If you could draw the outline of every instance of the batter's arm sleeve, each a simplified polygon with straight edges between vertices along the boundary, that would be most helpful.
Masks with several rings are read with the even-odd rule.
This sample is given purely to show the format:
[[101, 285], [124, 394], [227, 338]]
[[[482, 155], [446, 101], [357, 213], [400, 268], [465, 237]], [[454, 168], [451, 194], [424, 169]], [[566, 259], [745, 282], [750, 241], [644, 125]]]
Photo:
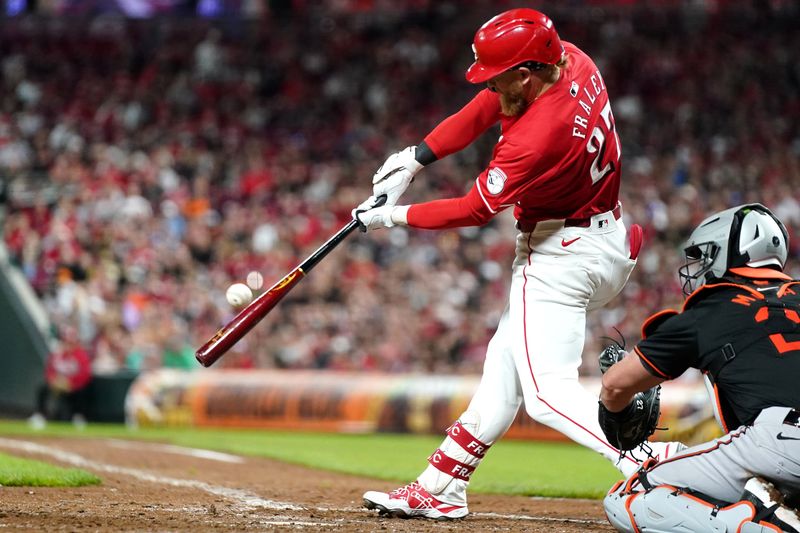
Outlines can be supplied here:
[[461, 150], [468, 145], [489, 128], [498, 122], [500, 118], [500, 105], [499, 96], [485, 88], [460, 110], [444, 120], [425, 137], [424, 141], [438, 159]]
[[437, 200], [418, 204], [410, 205], [407, 215], [407, 225], [417, 228], [426, 229], [442, 229], [471, 226], [480, 226], [485, 224], [496, 214], [491, 212], [481, 198], [476, 183], [466, 196], [457, 198]]

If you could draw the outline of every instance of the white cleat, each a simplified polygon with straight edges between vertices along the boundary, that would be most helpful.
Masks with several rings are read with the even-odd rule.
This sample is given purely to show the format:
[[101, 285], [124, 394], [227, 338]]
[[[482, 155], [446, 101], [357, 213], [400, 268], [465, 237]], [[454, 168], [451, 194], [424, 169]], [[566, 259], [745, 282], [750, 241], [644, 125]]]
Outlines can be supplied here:
[[798, 517], [797, 511], [785, 505], [783, 495], [770, 482], [758, 477], [753, 477], [748, 480], [745, 485], [744, 499], [752, 501], [757, 501], [767, 508], [774, 508], [774, 519], [768, 519], [767, 521], [776, 525], [780, 526], [783, 531], [793, 533], [800, 533], [800, 517]]
[[368, 491], [363, 495], [364, 505], [368, 510], [377, 509], [380, 516], [388, 516], [398, 518], [425, 518], [439, 520], [461, 519], [467, 516], [469, 509], [465, 506], [457, 506], [445, 503], [440, 501], [432, 495], [416, 481], [387, 493], [375, 491]]

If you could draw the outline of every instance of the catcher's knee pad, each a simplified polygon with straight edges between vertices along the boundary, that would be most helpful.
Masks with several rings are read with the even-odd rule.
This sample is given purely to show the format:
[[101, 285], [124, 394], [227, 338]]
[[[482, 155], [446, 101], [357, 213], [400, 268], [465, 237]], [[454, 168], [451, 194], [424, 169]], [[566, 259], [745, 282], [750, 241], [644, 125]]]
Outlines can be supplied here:
[[618, 531], [626, 533], [763, 533], [781, 531], [768, 524], [752, 522], [756, 513], [754, 505], [747, 501], [741, 501], [724, 507], [720, 507], [670, 486], [664, 485], [655, 487], [648, 491], [636, 492], [625, 492], [626, 483], [621, 482], [612, 488], [604, 499], [604, 508], [609, 521]]
[[441, 445], [428, 459], [429, 465], [423, 473], [419, 476], [418, 481], [423, 487], [444, 502], [463, 506], [466, 502], [466, 487], [472, 474], [483, 458], [490, 445], [483, 442], [475, 436], [479, 431], [480, 423], [480, 415], [474, 411], [465, 411], [461, 417], [448, 428], [446, 437]]

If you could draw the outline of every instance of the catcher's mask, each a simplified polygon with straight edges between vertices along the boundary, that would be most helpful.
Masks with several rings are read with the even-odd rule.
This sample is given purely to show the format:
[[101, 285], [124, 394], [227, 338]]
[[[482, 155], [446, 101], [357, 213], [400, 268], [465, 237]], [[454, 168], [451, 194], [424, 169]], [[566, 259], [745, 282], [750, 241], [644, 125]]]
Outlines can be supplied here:
[[782, 271], [788, 255], [788, 234], [785, 227], [767, 207], [757, 203], [740, 205], [717, 213], [705, 219], [692, 233], [683, 246], [686, 262], [679, 270], [679, 276], [683, 284], [683, 292], [687, 296], [707, 282], [723, 276], [732, 268], [747, 267], [771, 267]]

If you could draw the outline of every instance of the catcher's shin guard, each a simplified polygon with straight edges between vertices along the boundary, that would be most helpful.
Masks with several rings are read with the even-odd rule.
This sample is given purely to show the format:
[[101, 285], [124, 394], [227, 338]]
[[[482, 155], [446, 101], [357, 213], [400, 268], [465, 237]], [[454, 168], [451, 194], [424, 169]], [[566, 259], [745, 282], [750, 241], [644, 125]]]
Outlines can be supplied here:
[[448, 428], [446, 437], [441, 445], [428, 459], [429, 465], [418, 478], [419, 484], [441, 501], [449, 504], [462, 506], [466, 505], [466, 490], [471, 474], [480, 463], [491, 444], [484, 443], [474, 436], [478, 433], [480, 422], [480, 415], [474, 411], [465, 411], [455, 423]]
[[618, 531], [626, 533], [673, 533], [677, 532], [696, 533], [773, 533], [782, 531], [777, 527], [757, 519], [755, 506], [750, 501], [740, 501], [724, 507], [718, 506], [668, 485], [660, 485], [648, 491], [636, 492], [626, 492], [625, 488], [630, 484], [621, 482], [614, 486], [604, 499], [604, 507], [608, 520]]

